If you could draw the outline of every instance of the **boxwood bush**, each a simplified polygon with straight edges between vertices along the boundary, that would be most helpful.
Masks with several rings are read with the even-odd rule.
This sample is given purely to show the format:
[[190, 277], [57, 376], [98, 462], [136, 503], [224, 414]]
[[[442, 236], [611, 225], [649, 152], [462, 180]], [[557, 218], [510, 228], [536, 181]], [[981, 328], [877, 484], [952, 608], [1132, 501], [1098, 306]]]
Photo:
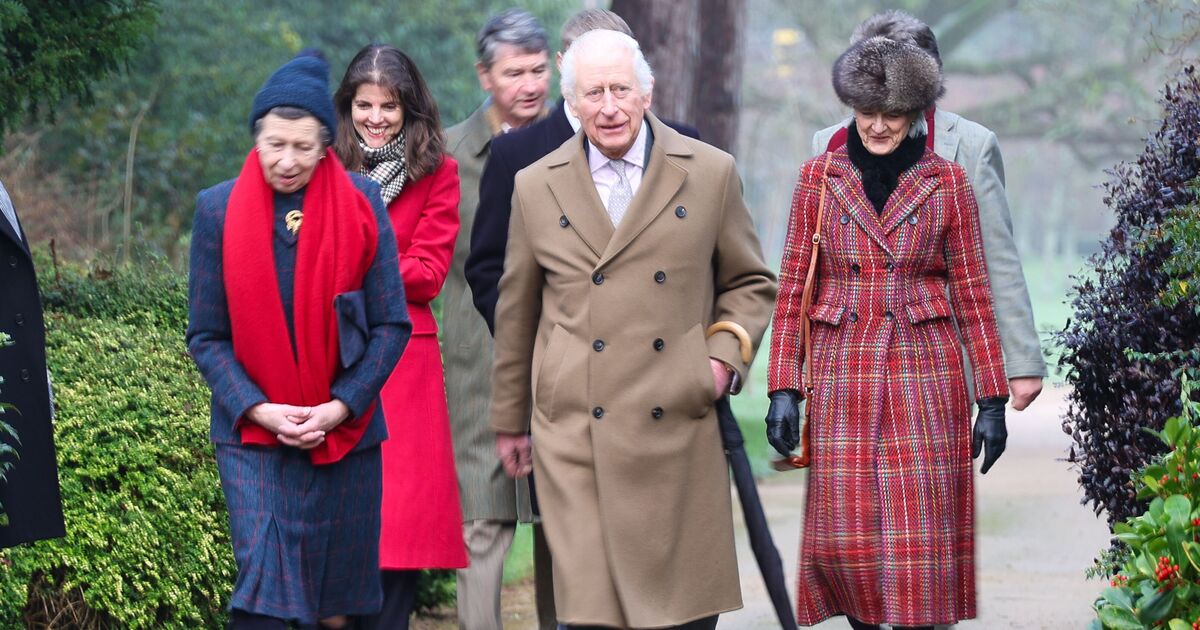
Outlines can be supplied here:
[[[67, 537], [0, 551], [0, 627], [103, 628], [223, 628], [227, 620], [225, 609], [236, 572], [229, 536], [227, 513], [208, 436], [209, 392], [183, 344], [187, 320], [186, 277], [154, 260], [118, 271], [54, 264], [45, 256], [38, 258], [47, 325], [47, 353], [55, 387], [57, 414], [55, 433]], [[437, 572], [423, 576], [417, 605], [424, 610], [454, 601], [454, 572]]]
[[56, 441], [67, 537], [5, 550], [0, 557], [0, 627], [37, 626], [95, 628], [221, 627], [225, 620], [224, 608], [235, 572], [224, 505], [208, 435], [208, 392], [184, 347], [183, 334], [186, 324], [186, 279], [164, 268], [115, 273], [60, 267], [57, 282], [48, 260], [40, 259], [47, 326], [47, 353], [54, 380], [57, 406]]

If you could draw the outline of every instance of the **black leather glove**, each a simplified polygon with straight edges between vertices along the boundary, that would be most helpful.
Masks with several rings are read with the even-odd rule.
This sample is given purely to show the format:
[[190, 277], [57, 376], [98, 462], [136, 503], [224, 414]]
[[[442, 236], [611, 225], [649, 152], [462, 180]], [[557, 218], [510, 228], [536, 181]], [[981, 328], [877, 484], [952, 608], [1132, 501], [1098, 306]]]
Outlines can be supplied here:
[[775, 450], [785, 457], [790, 456], [792, 450], [798, 446], [800, 438], [800, 420], [799, 403], [800, 395], [796, 390], [782, 389], [769, 393], [770, 404], [765, 421], [768, 441]]
[[981, 469], [981, 474], [986, 474], [1005, 449], [1007, 437], [1007, 431], [1005, 423], [1005, 407], [1008, 397], [994, 397], [977, 400], [978, 412], [972, 435], [972, 458], [978, 458], [981, 452], [987, 450]]

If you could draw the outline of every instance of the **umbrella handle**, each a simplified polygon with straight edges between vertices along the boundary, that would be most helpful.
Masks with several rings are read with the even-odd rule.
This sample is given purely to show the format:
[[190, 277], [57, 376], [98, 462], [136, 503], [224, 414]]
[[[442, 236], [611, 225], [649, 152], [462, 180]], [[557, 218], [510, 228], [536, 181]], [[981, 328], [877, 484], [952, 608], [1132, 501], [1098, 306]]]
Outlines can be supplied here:
[[724, 331], [731, 333], [738, 339], [742, 363], [749, 365], [753, 357], [753, 345], [749, 334], [741, 325], [735, 322], [726, 320], [716, 322], [708, 327], [706, 331], [706, 337], [712, 337], [715, 333]]

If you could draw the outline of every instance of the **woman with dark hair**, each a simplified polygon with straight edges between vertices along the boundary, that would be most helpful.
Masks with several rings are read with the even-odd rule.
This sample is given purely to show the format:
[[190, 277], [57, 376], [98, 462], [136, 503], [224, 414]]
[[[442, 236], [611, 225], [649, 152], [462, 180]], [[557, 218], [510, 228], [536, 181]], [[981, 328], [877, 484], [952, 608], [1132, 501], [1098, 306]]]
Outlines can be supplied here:
[[392, 223], [409, 310], [415, 327], [408, 348], [383, 388], [382, 398], [390, 439], [383, 444], [383, 497], [379, 565], [382, 572], [385, 602], [380, 615], [361, 623], [367, 628], [407, 629], [420, 569], [458, 569], [467, 565], [440, 349], [430, 303], [440, 293], [450, 265], [458, 226], [459, 181], [456, 162], [446, 154], [437, 107], [418, 68], [408, 56], [392, 46], [373, 44], [361, 49], [351, 62], [333, 99], [340, 124], [335, 147], [346, 166], [378, 181]]
[[[809, 406], [808, 453], [811, 457], [798, 576], [798, 622], [812, 626], [831, 616], [846, 615], [855, 630], [928, 627], [975, 617], [973, 478], [971, 459], [987, 447], [982, 469], [985, 474], [1004, 450], [1007, 386], [984, 258], [975, 198], [962, 167], [927, 149], [924, 112], [943, 93], [938, 61], [917, 46], [875, 36], [853, 45], [834, 64], [833, 81], [838, 98], [854, 110], [844, 146], [804, 163], [795, 192], [780, 277], [768, 378], [771, 403], [766, 420], [769, 443], [785, 456], [803, 439], [798, 400]], [[972, 361], [978, 417], [972, 430], [962, 357], [964, 345]]]
[[210, 432], [229, 513], [232, 542], [238, 571], [230, 604], [232, 629], [276, 629], [295, 625], [345, 628], [353, 616], [375, 614], [383, 603], [379, 575], [374, 566], [378, 553], [382, 466], [380, 444], [388, 434], [378, 399], [381, 387], [402, 353], [411, 329], [390, 225], [375, 182], [347, 173], [330, 147], [337, 125], [328, 90], [328, 65], [318, 54], [304, 52], [277, 70], [255, 95], [250, 121], [255, 143], [237, 178], [200, 192], [197, 201], [190, 258], [188, 348], [212, 391]]

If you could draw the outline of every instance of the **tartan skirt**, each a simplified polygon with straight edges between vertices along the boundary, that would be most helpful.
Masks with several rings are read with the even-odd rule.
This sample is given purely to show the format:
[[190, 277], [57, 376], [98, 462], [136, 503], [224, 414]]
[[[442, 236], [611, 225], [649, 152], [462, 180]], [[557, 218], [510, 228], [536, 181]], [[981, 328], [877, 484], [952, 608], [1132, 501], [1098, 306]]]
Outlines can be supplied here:
[[229, 608], [310, 625], [330, 616], [371, 614], [381, 610], [382, 596], [378, 561], [382, 483], [381, 454], [378, 446], [351, 453], [337, 463], [313, 467], [306, 452], [292, 448], [267, 448], [216, 443], [216, 459], [230, 518], [231, 536], [238, 572]]

